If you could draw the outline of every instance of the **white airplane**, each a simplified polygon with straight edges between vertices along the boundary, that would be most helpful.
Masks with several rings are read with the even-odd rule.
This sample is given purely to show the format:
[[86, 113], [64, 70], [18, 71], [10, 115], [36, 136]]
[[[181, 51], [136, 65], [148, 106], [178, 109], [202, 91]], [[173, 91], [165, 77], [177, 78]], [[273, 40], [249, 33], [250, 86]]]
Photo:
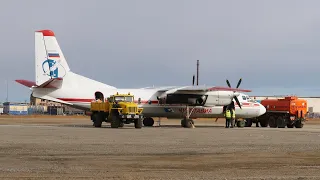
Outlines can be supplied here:
[[[32, 92], [32, 96], [39, 98], [57, 102], [88, 111], [90, 110], [90, 102], [95, 99], [100, 98], [104, 99], [107, 97], [116, 93], [129, 93], [133, 94], [140, 107], [144, 108], [143, 113], [144, 118], [143, 123], [146, 126], [151, 126], [155, 123], [152, 117], [183, 118], [187, 119], [188, 123], [194, 123], [191, 118], [212, 118], [223, 117], [222, 111], [224, 105], [228, 105], [232, 101], [236, 100], [236, 114], [237, 118], [252, 118], [257, 117], [265, 113], [266, 109], [261, 104], [250, 99], [249, 96], [239, 92], [252, 92], [249, 90], [238, 89], [239, 81], [237, 88], [231, 88], [228, 81], [229, 87], [206, 86], [180, 86], [152, 88], [126, 89], [119, 89], [113, 86], [96, 81], [77, 74], [71, 71], [60, 47], [53, 31], [49, 30], [40, 30], [35, 32], [35, 81], [23, 80], [15, 80], [19, 83], [30, 88]], [[194, 106], [189, 107], [190, 103]], [[239, 109], [239, 104], [242, 106]]]

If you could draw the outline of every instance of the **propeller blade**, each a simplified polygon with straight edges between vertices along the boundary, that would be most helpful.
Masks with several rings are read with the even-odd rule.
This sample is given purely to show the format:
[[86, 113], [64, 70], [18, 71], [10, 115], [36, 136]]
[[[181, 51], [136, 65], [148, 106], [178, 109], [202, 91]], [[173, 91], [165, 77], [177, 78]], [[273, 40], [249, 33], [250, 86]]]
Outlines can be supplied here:
[[239, 80], [237, 85], [236, 88], [238, 88], [240, 86], [242, 79], [241, 77], [240, 80]]
[[234, 96], [234, 98], [236, 101], [236, 102], [240, 108], [241, 109], [242, 109], [241, 105], [237, 97], [238, 96]]
[[194, 87], [195, 79], [195, 75], [193, 75], [193, 79], [192, 84]]
[[228, 86], [231, 88], [231, 86], [228, 80], [226, 80]]

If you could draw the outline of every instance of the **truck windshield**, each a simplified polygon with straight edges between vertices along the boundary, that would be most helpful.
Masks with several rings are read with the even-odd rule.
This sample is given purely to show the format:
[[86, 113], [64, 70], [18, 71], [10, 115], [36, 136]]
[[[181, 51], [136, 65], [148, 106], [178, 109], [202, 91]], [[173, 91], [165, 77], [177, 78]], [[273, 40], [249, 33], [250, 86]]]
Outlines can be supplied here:
[[119, 101], [117, 102], [121, 101], [132, 102], [133, 101], [133, 97], [131, 96], [116, 96], [114, 97], [115, 101]]

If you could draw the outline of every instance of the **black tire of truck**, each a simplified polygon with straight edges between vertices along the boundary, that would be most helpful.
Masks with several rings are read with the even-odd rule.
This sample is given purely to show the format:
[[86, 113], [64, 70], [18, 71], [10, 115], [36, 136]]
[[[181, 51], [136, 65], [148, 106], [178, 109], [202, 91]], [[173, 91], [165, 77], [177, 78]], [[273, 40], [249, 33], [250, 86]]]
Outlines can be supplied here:
[[114, 113], [112, 114], [111, 123], [111, 128], [118, 128], [120, 125], [120, 119], [118, 115]]
[[102, 125], [102, 120], [103, 122], [102, 115], [98, 112], [94, 114], [93, 117], [94, 127], [101, 127]]
[[295, 127], [298, 128], [303, 128], [303, 124], [304, 125], [301, 120], [297, 120], [295, 123]]
[[139, 118], [134, 120], [134, 124], [136, 129], [141, 129], [142, 127], [142, 119], [139, 115]]

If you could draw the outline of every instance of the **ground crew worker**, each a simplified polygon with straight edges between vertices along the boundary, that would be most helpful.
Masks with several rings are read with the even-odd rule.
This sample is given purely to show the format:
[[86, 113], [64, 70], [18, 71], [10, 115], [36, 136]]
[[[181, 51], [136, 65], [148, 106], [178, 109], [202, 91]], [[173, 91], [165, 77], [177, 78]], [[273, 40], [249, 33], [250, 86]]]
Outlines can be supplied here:
[[231, 123], [231, 127], [232, 129], [235, 125], [235, 118], [236, 114], [235, 113], [235, 109], [232, 109], [232, 114]]
[[[223, 116], [226, 117], [226, 112], [227, 106], [223, 106]], [[227, 125], [227, 121], [226, 119], [226, 123]], [[217, 119], [216, 120], [217, 122]]]
[[231, 111], [228, 107], [226, 110], [225, 116], [226, 120], [226, 128], [229, 128], [230, 127], [230, 123], [232, 116], [231, 115]]
[[229, 108], [231, 112], [231, 127], [233, 128], [236, 122], [235, 121], [235, 105], [234, 101], [231, 101], [230, 106], [229, 104]]

